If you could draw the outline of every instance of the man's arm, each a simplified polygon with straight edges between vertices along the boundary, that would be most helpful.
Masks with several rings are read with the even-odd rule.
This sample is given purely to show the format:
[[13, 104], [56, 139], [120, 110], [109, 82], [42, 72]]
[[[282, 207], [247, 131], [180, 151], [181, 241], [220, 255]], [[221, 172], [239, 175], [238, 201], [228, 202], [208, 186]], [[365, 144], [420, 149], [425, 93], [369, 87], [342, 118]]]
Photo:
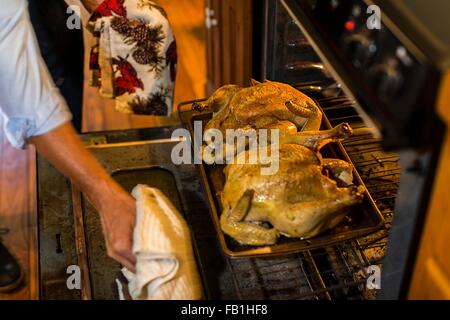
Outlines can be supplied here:
[[134, 273], [135, 257], [132, 253], [132, 237], [135, 220], [135, 200], [117, 184], [104, 170], [89, 151], [85, 147], [70, 123], [66, 123], [42, 135], [32, 137], [28, 141], [35, 146], [38, 152], [42, 155], [62, 173], [74, 181], [93, 205], [99, 211], [106, 240], [108, 255], [116, 260]]
[[28, 17], [26, 0], [3, 0], [0, 9], [0, 114], [4, 119], [4, 128], [6, 136], [14, 147], [21, 148], [28, 142], [34, 143], [39, 151], [54, 165], [77, 184], [100, 213], [109, 255], [133, 271], [134, 258], [131, 248], [131, 242], [135, 211], [133, 199], [112, 180], [83, 145], [70, 124], [71, 115], [65, 102], [58, 89], [53, 82], [41, 56], [35, 35]]

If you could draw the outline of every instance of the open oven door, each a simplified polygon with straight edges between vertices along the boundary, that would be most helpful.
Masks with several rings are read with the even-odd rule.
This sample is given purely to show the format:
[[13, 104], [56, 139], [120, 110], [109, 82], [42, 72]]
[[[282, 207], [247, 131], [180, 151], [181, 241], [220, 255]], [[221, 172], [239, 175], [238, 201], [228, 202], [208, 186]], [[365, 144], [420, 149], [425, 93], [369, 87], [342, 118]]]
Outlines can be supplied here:
[[[38, 183], [40, 294], [40, 299], [118, 299], [119, 297], [115, 279], [121, 279], [120, 265], [108, 257], [98, 214], [93, 207], [70, 182], [42, 157], [37, 158]], [[203, 195], [195, 166], [190, 164], [175, 166], [171, 160], [171, 150], [179, 141], [170, 138], [175, 127], [164, 127], [144, 129], [93, 133], [81, 135], [83, 140], [88, 148], [117, 182], [130, 192], [136, 184], [146, 184], [160, 189], [184, 216], [193, 231], [193, 243], [199, 272], [202, 276], [204, 291], [207, 298], [220, 298], [224, 295], [233, 298], [225, 262], [220, 252], [206, 202]], [[77, 289], [70, 285], [71, 277], [78, 269], [81, 274], [81, 288]]]

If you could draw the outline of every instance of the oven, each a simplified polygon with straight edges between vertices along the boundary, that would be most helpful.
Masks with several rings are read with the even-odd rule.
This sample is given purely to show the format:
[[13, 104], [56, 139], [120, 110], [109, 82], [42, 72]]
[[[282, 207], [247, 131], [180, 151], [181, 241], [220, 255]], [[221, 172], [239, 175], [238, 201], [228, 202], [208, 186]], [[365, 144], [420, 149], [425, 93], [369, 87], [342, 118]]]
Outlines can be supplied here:
[[[433, 203], [446, 202], [441, 196], [432, 195], [433, 191], [439, 194], [438, 178], [447, 175], [441, 171], [449, 164], [446, 155], [448, 117], [446, 113], [449, 101], [444, 92], [448, 91], [449, 51], [450, 38], [445, 17], [438, 13], [449, 8], [449, 3], [440, 1], [430, 6], [426, 1], [296, 0], [268, 1], [264, 4], [262, 24], [264, 31], [260, 78], [286, 82], [315, 98], [321, 105], [326, 116], [333, 125], [346, 121], [354, 128], [367, 128], [343, 143], [355, 166], [385, 218], [385, 228], [378, 233], [354, 241], [367, 265], [379, 265], [381, 272], [380, 287], [374, 294], [381, 299], [394, 299], [410, 297], [448, 297], [448, 282], [439, 283], [440, 290], [407, 295], [414, 277], [417, 283], [420, 276], [413, 277], [413, 269], [425, 271], [418, 264], [431, 264], [432, 259], [423, 253], [420, 258], [429, 262], [417, 261], [421, 237], [427, 239], [424, 226], [427, 216], [432, 216]], [[428, 256], [435, 254], [441, 267], [440, 274], [444, 274], [448, 261], [438, 252], [431, 253], [433, 244], [428, 244]], [[440, 205], [438, 210], [445, 210], [440, 219], [448, 213], [448, 206]]]
[[[429, 41], [422, 39], [406, 13], [405, 1], [394, 1], [330, 0], [267, 0], [253, 2], [255, 17], [254, 29], [253, 78], [260, 80], [268, 79], [287, 83], [315, 99], [320, 105], [328, 122], [333, 126], [347, 121], [356, 133], [342, 144], [382, 217], [383, 224], [370, 234], [320, 246], [308, 246], [294, 253], [266, 256], [232, 257], [224, 253], [212, 219], [210, 196], [205, 190], [203, 173], [196, 164], [172, 165], [171, 150], [178, 141], [170, 136], [179, 127], [169, 127], [82, 134], [83, 141], [116, 180], [128, 190], [140, 182], [160, 188], [183, 214], [192, 231], [194, 250], [206, 297], [210, 299], [266, 299], [333, 300], [390, 299], [407, 298], [426, 220], [433, 197], [433, 186], [436, 179], [446, 135], [445, 121], [438, 113], [437, 107], [443, 81], [448, 68], [444, 59]], [[99, 219], [95, 211], [72, 184], [43, 159], [38, 157], [38, 192], [40, 273], [39, 285], [41, 299], [118, 299], [115, 279], [120, 278], [120, 266], [106, 256]], [[82, 291], [67, 288], [68, 266], [79, 266], [84, 279]], [[197, 101], [189, 101], [178, 107], [190, 111]], [[381, 8], [381, 20], [377, 21], [377, 8]], [[367, 22], [369, 16], [373, 19], [369, 29]]]

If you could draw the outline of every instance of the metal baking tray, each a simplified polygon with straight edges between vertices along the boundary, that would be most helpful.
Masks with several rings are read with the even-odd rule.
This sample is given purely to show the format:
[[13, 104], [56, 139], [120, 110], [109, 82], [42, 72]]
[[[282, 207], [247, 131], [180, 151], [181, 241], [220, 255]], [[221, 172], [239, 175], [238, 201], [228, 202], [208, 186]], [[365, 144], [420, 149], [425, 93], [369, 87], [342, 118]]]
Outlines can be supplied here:
[[[226, 165], [210, 165], [203, 163], [197, 165], [205, 194], [207, 198], [212, 218], [222, 250], [228, 256], [233, 258], [265, 256], [285, 254], [305, 251], [331, 245], [365, 236], [381, 229], [385, 223], [383, 216], [366, 188], [363, 202], [353, 207], [349, 213], [338, 226], [313, 238], [307, 239], [280, 237], [276, 245], [258, 247], [241, 244], [222, 232], [220, 225], [220, 217], [222, 210], [220, 198], [225, 182], [223, 171]], [[181, 122], [189, 131], [192, 138], [194, 134], [194, 121], [202, 121], [204, 129], [206, 124], [212, 117], [212, 111], [199, 111], [192, 108], [195, 103], [205, 101], [205, 99], [182, 102], [178, 107], [178, 111]], [[324, 157], [343, 159], [351, 164], [352, 162], [341, 143], [330, 143], [320, 151]], [[353, 165], [354, 184], [366, 186]], [[322, 130], [333, 128], [323, 112]]]

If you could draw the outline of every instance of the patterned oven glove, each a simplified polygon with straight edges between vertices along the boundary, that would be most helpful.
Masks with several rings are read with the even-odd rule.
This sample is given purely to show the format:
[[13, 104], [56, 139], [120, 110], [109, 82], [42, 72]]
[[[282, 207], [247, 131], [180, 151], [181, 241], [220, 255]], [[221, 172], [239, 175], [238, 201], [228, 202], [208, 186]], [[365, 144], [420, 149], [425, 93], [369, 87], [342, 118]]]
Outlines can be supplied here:
[[116, 108], [119, 112], [147, 115], [169, 116], [172, 110], [174, 83], [176, 74], [177, 54], [176, 43], [166, 14], [163, 8], [148, 0], [105, 0], [92, 14], [88, 23], [88, 29], [94, 34], [90, 59], [91, 85], [99, 87], [99, 91], [102, 96], [116, 99]]

